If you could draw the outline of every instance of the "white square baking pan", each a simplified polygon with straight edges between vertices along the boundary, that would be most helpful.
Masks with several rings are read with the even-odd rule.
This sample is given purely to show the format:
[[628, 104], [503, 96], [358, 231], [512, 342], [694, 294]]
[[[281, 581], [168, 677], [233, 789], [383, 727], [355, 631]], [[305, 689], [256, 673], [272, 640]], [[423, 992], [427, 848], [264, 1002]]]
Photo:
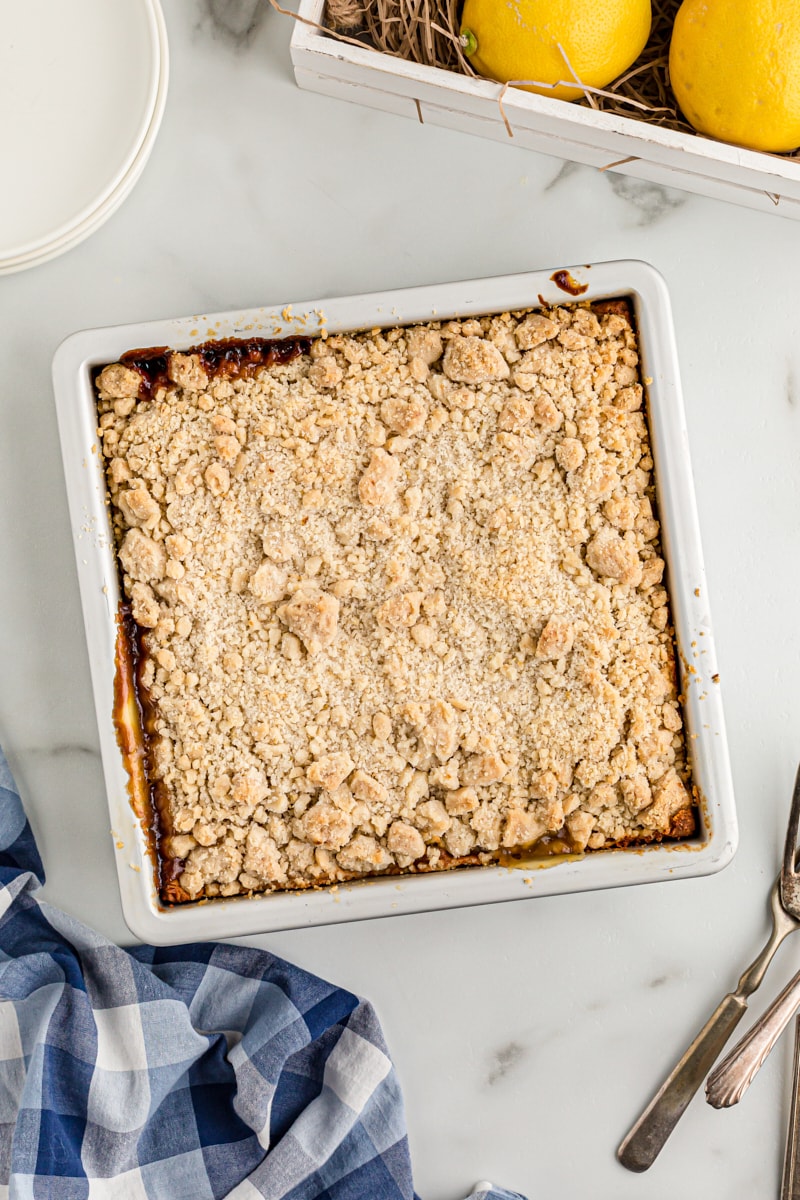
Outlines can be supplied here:
[[[738, 832], [669, 298], [662, 277], [644, 262], [620, 261], [340, 298], [299, 302], [260, 309], [89, 330], [70, 335], [57, 350], [53, 364], [55, 397], [103, 763], [124, 916], [135, 936], [158, 945], [267, 931], [711, 874], [725, 867], [735, 852]], [[98, 444], [92, 370], [135, 347], [166, 346], [182, 349], [207, 339], [258, 335], [277, 337], [346, 331], [506, 311], [574, 300], [563, 288], [579, 286], [583, 301], [628, 297], [634, 306], [645, 380], [668, 582], [677, 637], [690, 759], [702, 806], [697, 832], [687, 841], [529, 861], [518, 866], [475, 867], [422, 875], [373, 879], [331, 888], [163, 907], [158, 897], [145, 833], [131, 806], [128, 782], [113, 723], [116, 623], [120, 594]]]

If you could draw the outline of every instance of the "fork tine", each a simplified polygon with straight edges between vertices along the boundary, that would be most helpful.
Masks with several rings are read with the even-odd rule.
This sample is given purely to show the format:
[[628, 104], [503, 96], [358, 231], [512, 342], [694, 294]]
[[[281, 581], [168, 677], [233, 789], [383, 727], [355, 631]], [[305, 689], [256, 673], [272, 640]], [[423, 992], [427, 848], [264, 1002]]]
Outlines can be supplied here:
[[791, 807], [787, 828], [781, 876], [782, 880], [788, 878], [792, 878], [797, 875], [796, 866], [798, 835], [800, 828], [800, 767], [799, 765], [795, 781]]

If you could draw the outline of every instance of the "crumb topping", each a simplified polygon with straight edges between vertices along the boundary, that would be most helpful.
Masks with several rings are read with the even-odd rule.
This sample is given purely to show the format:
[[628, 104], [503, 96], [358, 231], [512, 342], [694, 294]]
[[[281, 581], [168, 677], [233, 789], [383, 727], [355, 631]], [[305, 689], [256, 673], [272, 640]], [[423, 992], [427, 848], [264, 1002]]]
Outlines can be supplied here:
[[580, 305], [328, 337], [291, 360], [242, 377], [213, 376], [197, 353], [168, 353], [165, 379], [147, 399], [140, 398], [141, 376], [130, 365], [110, 364], [97, 376], [99, 422], [124, 591], [142, 635], [141, 681], [156, 715], [150, 769], [166, 797], [164, 853], [175, 861], [178, 885], [186, 899], [318, 884], [391, 870], [435, 869], [463, 861], [487, 862], [551, 836], [579, 850], [688, 830], [688, 775], [654, 499], [653, 470], [634, 332], [623, 312]]

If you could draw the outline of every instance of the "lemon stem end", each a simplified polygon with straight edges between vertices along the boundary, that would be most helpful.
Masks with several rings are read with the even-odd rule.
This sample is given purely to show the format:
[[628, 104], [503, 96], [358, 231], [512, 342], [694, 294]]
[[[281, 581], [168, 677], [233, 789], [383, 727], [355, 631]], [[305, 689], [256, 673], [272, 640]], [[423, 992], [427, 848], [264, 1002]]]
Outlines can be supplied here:
[[472, 31], [466, 28], [462, 28], [459, 42], [466, 57], [471, 57], [476, 53], [478, 46], [477, 39]]

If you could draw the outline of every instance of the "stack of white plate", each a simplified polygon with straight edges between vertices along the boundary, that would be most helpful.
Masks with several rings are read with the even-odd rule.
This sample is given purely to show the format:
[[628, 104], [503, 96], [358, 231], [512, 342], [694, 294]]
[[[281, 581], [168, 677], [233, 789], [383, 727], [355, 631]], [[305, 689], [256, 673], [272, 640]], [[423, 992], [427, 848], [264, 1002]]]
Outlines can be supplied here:
[[158, 0], [16, 0], [1, 7], [0, 46], [0, 275], [35, 266], [72, 248], [96, 230], [117, 209], [135, 185], [150, 154], [162, 117], [168, 84], [168, 51], [164, 19]]

